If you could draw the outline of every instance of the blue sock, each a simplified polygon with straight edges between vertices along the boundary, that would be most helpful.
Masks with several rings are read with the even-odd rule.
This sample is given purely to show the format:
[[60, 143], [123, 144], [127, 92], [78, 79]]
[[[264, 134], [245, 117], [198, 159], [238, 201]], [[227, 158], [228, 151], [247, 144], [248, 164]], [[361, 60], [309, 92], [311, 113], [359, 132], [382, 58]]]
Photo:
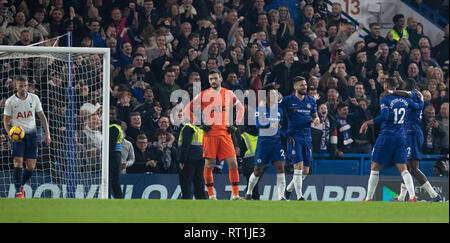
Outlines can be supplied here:
[[16, 193], [21, 192], [22, 180], [22, 176], [23, 168], [15, 167], [14, 168], [13, 175], [14, 183], [16, 191]]
[[24, 185], [31, 177], [33, 173], [33, 171], [29, 171], [28, 169], [25, 169], [23, 173], [22, 180], [22, 185]]

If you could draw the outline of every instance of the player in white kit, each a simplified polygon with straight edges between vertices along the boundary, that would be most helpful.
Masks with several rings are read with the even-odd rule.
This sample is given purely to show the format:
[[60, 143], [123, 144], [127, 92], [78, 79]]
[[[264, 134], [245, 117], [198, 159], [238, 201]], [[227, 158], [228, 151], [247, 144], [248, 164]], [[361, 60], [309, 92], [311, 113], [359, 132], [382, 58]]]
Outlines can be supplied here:
[[[38, 148], [37, 144], [36, 125], [35, 115], [39, 117], [45, 132], [45, 142], [48, 147], [51, 143], [51, 139], [47, 119], [43, 111], [39, 97], [36, 95], [28, 92], [28, 79], [24, 76], [19, 76], [15, 78], [14, 83], [17, 93], [6, 100], [3, 121], [4, 127], [7, 132], [14, 126], [21, 126], [25, 131], [25, 137], [19, 142], [12, 142], [12, 154], [14, 166], [13, 176], [16, 193], [16, 198], [24, 198], [23, 186], [31, 177], [36, 165]], [[26, 169], [23, 171], [23, 163], [25, 159]]]

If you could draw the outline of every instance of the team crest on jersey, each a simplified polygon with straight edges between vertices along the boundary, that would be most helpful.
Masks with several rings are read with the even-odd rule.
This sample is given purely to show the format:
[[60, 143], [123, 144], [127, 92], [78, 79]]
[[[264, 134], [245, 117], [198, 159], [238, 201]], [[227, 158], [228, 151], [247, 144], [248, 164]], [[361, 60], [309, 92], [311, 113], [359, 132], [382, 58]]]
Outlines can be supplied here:
[[262, 161], [263, 160], [259, 159], [258, 158], [257, 163], [261, 163]]
[[296, 151], [294, 150], [292, 150], [292, 155], [295, 155], [296, 153]]
[[310, 109], [311, 108], [311, 104], [307, 104], [307, 108]]

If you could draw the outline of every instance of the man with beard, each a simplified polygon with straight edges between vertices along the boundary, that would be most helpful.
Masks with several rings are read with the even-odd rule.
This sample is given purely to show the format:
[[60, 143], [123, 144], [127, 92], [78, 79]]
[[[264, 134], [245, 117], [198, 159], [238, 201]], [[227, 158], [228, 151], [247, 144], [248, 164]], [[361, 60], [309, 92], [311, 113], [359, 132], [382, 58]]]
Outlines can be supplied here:
[[314, 98], [307, 95], [307, 83], [305, 78], [297, 76], [293, 80], [293, 85], [296, 93], [285, 97], [279, 105], [287, 116], [288, 122], [288, 140], [287, 147], [288, 155], [291, 159], [294, 166], [294, 175], [292, 180], [285, 190], [285, 198], [289, 199], [291, 191], [295, 188], [298, 200], [304, 200], [302, 197], [302, 176], [308, 174], [312, 158], [312, 154], [311, 121], [317, 126], [321, 123], [317, 113], [317, 106]]

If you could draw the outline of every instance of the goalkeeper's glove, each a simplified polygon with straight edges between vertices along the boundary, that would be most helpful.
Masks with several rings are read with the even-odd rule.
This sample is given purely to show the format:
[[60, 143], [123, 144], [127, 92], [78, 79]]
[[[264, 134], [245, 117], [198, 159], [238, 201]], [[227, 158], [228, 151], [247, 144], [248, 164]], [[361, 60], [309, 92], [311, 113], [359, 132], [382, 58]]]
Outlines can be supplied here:
[[206, 132], [209, 132], [211, 130], [212, 126], [213, 125], [209, 125], [203, 124], [199, 126], [199, 128]]
[[234, 126], [228, 126], [227, 128], [227, 132], [230, 134], [234, 133], [238, 131], [238, 128]]

